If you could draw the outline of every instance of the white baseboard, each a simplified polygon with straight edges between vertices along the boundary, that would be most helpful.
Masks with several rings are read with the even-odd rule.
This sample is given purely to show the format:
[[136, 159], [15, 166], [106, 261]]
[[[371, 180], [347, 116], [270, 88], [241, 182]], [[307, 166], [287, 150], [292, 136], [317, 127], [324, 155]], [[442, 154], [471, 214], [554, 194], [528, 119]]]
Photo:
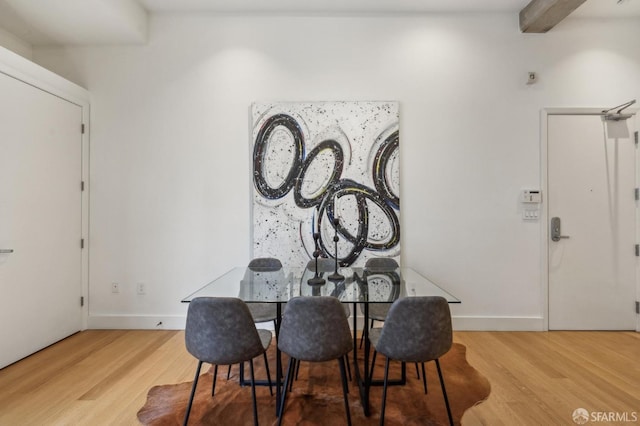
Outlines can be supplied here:
[[[165, 316], [125, 315], [90, 315], [88, 319], [88, 329], [162, 329], [179, 330], [184, 329], [186, 321], [186, 315]], [[453, 329], [459, 331], [544, 331], [544, 319], [540, 317], [487, 317], [453, 316]], [[260, 328], [273, 330], [273, 323], [260, 323]], [[362, 316], [357, 317], [358, 329], [362, 330]], [[353, 318], [349, 318], [349, 323], [352, 328]]]
[[181, 330], [185, 328], [186, 320], [186, 315], [180, 315], [171, 316], [161, 315], [154, 316], [140, 315], [114, 315], [89, 315], [88, 320], [88, 329], [146, 329], [150, 330], [154, 329]]
[[489, 317], [453, 316], [453, 329], [459, 331], [545, 331], [544, 317]]

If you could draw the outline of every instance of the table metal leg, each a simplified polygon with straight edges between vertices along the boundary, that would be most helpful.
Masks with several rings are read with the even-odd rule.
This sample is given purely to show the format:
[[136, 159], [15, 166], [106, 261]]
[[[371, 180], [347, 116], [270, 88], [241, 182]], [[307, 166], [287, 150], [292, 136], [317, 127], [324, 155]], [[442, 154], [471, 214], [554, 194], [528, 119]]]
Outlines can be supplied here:
[[282, 395], [281, 390], [282, 392], [282, 367], [281, 352], [278, 347], [278, 342], [279, 330], [281, 322], [281, 311], [282, 309], [281, 302], [277, 302], [277, 318], [275, 326], [276, 342], [276, 416], [280, 418], [280, 403]]
[[[357, 316], [356, 311], [357, 305], [354, 301], [353, 306], [353, 359], [353, 363], [354, 371], [357, 371], [358, 367], [357, 356], [357, 352], [358, 348], [357, 343]], [[356, 375], [356, 383], [358, 378], [357, 373]]]
[[365, 302], [364, 307], [364, 321], [363, 325], [364, 351], [364, 394], [362, 398], [362, 403], [365, 416], [370, 416], [369, 398], [369, 394], [371, 382], [371, 377], [369, 377], [369, 362], [370, 342], [368, 338], [369, 329], [368, 325], [369, 319], [369, 304]]
[[353, 359], [355, 375], [361, 402], [365, 416], [370, 416], [369, 399], [369, 391], [371, 383], [371, 379], [369, 376], [369, 359], [370, 343], [368, 339], [368, 303], [363, 303], [364, 309], [363, 338], [365, 343], [364, 362], [364, 367], [361, 371], [359, 364], [357, 353], [358, 349], [357, 328], [357, 321], [355, 313], [356, 312], [357, 302], [354, 302], [354, 318], [353, 322], [354, 326], [354, 350]]

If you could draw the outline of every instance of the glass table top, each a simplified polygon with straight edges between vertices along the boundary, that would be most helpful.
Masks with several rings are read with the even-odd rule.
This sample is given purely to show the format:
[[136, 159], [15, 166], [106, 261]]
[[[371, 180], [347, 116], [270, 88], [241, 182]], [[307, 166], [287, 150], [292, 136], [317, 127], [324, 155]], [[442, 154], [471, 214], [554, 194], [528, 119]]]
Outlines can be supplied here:
[[339, 268], [338, 273], [344, 277], [331, 279], [334, 271], [317, 273], [319, 278], [324, 279], [323, 283], [316, 284], [312, 279], [317, 277], [315, 271], [304, 268], [250, 268], [245, 266], [234, 268], [183, 299], [184, 304], [197, 297], [237, 297], [247, 302], [263, 302], [272, 303], [285, 302], [294, 297], [301, 296], [333, 296], [345, 303], [363, 302], [368, 303], [389, 303], [401, 297], [430, 296], [442, 296], [450, 303], [460, 303], [459, 299], [450, 294], [425, 277], [410, 268], [387, 269], [383, 268], [368, 269], [358, 268]]

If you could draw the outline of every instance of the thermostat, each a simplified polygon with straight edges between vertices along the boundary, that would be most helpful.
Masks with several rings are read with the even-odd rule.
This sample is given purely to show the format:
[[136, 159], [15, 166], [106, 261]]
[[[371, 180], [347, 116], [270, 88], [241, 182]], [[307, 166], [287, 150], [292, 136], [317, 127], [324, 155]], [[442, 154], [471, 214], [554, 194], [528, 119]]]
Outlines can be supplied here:
[[522, 195], [522, 202], [525, 203], [541, 203], [542, 199], [541, 191], [537, 190], [523, 190]]

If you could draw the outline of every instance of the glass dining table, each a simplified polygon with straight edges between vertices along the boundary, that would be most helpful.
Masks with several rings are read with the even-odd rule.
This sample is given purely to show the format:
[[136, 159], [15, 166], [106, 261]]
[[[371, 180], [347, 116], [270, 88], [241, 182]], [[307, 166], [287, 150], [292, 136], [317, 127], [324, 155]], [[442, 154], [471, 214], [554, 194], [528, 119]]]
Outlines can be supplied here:
[[[441, 296], [451, 303], [462, 303], [459, 299], [450, 294], [428, 279], [411, 268], [340, 268], [336, 271], [326, 272], [319, 272], [305, 268], [249, 268], [245, 266], [234, 268], [205, 285], [180, 301], [187, 304], [196, 297], [237, 297], [248, 303], [275, 303], [277, 308], [277, 318], [275, 324], [275, 331], [277, 339], [283, 305], [292, 298], [300, 296], [335, 296], [344, 304], [352, 304], [353, 332], [354, 349], [353, 354], [353, 364], [361, 402], [366, 416], [370, 416], [369, 393], [371, 385], [381, 385], [380, 381], [374, 381], [370, 375], [370, 343], [368, 339], [369, 305], [379, 303], [390, 303], [401, 297], [434, 296]], [[282, 390], [282, 363], [280, 350], [276, 349], [276, 415], [279, 407]], [[363, 364], [360, 368], [358, 357], [357, 320], [357, 304], [362, 312], [362, 330], [364, 345]], [[403, 363], [402, 376], [395, 384], [403, 384], [406, 378], [405, 367]]]

